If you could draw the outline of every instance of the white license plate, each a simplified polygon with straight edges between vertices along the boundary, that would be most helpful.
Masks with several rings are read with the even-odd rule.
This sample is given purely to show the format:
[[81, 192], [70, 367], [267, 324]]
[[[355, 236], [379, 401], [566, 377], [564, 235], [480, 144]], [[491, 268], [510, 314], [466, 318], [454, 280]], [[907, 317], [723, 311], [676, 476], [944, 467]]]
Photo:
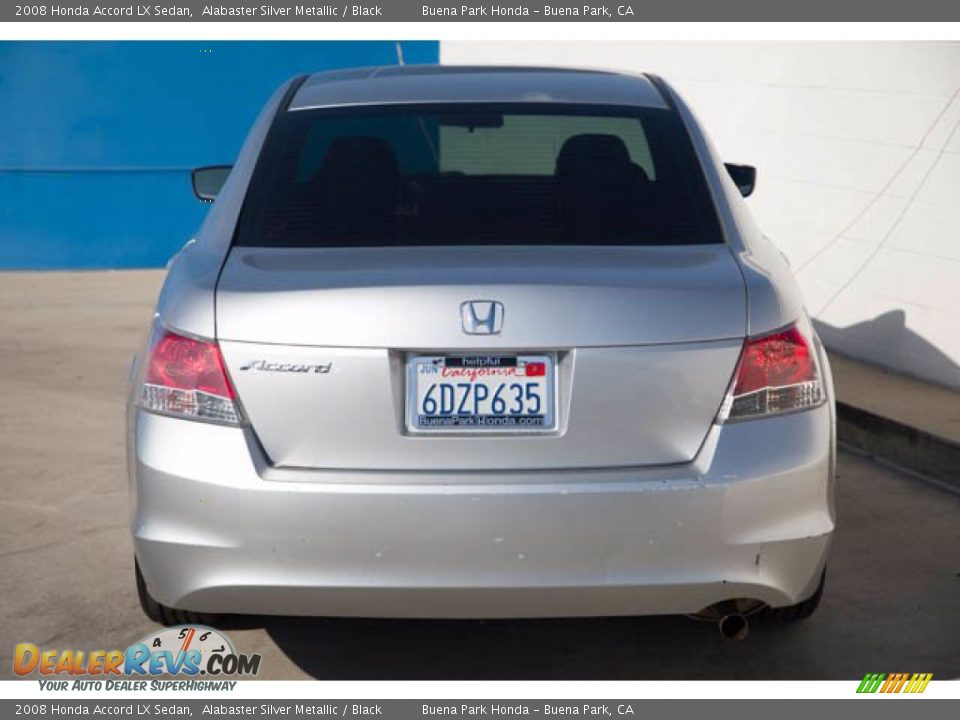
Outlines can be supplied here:
[[409, 431], [549, 431], [555, 428], [554, 396], [555, 380], [555, 358], [551, 355], [432, 355], [410, 357], [407, 366], [407, 425]]

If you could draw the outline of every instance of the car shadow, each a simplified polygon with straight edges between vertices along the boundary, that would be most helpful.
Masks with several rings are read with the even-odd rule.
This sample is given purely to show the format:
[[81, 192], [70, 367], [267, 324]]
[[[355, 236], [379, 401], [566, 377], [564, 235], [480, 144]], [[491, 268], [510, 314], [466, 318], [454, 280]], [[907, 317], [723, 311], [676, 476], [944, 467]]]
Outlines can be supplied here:
[[[751, 635], [745, 642], [723, 640], [715, 624], [678, 616], [655, 617], [527, 620], [408, 620], [248, 617], [234, 617], [220, 625], [225, 631], [263, 628], [282, 653], [312, 678], [332, 680], [413, 680], [702, 679], [723, 679], [777, 675], [778, 662], [757, 661], [757, 653], [765, 648], [778, 648], [774, 655], [781, 655], [780, 640], [804, 635], [799, 628], [784, 628], [760, 621], [751, 624]], [[745, 669], [743, 661], [750, 660], [756, 671]]]
[[[897, 309], [882, 314], [872, 319], [842, 327], [835, 326], [818, 319], [813, 319], [813, 325], [827, 348], [855, 358], [861, 358], [870, 363], [952, 388], [960, 388], [960, 366], [942, 350], [907, 326], [905, 311]], [[882, 355], [878, 355], [878, 349], [882, 349]]]

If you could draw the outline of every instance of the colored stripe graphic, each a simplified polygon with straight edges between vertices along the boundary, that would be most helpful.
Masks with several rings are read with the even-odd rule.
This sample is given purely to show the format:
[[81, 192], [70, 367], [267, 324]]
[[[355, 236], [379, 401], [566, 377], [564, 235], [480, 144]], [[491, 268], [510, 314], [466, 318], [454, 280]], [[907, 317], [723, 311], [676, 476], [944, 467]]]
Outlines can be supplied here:
[[884, 679], [886, 674], [878, 673], [867, 673], [864, 677], [860, 685], [857, 690], [857, 693], [875, 693]]
[[923, 693], [932, 678], [932, 673], [894, 673], [890, 674], [880, 673], [866, 673], [857, 689], [856, 693], [870, 694], [874, 693], [889, 694], [905, 693], [916, 694]]
[[904, 692], [913, 693], [923, 693], [932, 678], [932, 673], [917, 673], [919, 674], [914, 674], [908, 687]]

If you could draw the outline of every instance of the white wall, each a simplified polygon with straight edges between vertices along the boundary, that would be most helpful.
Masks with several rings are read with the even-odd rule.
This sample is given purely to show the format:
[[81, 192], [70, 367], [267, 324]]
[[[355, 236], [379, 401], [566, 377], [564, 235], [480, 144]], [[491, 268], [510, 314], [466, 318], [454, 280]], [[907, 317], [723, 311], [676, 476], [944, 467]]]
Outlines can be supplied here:
[[448, 64], [485, 63], [565, 65], [655, 72], [670, 80], [694, 108], [726, 160], [757, 165], [760, 174], [757, 191], [749, 201], [760, 225], [788, 255], [825, 342], [836, 349], [912, 375], [960, 388], [960, 43], [803, 43], [587, 42], [557, 43], [442, 42], [441, 61]]

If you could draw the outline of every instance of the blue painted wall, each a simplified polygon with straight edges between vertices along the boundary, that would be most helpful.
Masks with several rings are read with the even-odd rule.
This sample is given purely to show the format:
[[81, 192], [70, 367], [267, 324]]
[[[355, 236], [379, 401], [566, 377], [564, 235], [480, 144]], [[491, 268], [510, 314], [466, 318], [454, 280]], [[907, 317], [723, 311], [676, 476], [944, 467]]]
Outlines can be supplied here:
[[[261, 106], [281, 82], [297, 73], [352, 66], [397, 63], [397, 50], [394, 42], [0, 42], [0, 269], [159, 267], [188, 239], [200, 223], [207, 208], [192, 197], [188, 170], [199, 165], [231, 163]], [[437, 42], [402, 42], [406, 63], [438, 62]]]

